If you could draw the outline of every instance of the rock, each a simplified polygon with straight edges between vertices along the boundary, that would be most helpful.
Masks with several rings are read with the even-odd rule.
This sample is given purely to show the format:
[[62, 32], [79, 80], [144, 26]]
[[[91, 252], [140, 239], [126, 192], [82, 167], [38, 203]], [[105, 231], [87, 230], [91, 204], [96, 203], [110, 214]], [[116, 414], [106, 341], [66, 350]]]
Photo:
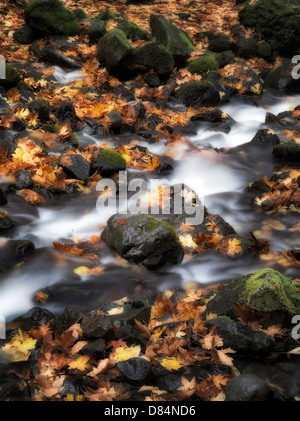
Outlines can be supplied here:
[[263, 34], [267, 42], [275, 49], [285, 56], [293, 56], [299, 52], [300, 38], [300, 8], [299, 4], [288, 3], [284, 0], [259, 0], [254, 4], [246, 4], [239, 12], [239, 17], [240, 21], [244, 26], [255, 28], [256, 32]]
[[262, 58], [268, 61], [270, 61], [274, 59], [274, 55], [272, 47], [267, 42], [263, 41], [257, 44], [257, 56]]
[[257, 43], [254, 38], [250, 38], [240, 37], [237, 44], [237, 56], [238, 56], [242, 58], [248, 59], [252, 57], [255, 57], [257, 52]]
[[89, 343], [82, 348], [81, 352], [82, 354], [91, 356], [92, 358], [96, 360], [100, 360], [104, 358], [106, 347], [106, 343], [104, 339], [101, 338]]
[[115, 68], [121, 64], [125, 57], [126, 57], [133, 51], [133, 47], [128, 40], [124, 32], [118, 29], [113, 29], [104, 35], [100, 40], [97, 47], [97, 58], [100, 63], [104, 63], [108, 71], [114, 70]]
[[191, 54], [195, 49], [190, 38], [186, 33], [175, 26], [168, 20], [163, 17], [163, 16], [155, 14], [150, 15], [150, 25], [153, 35], [158, 43], [164, 45], [167, 49], [172, 55], [176, 65], [182, 64], [185, 60], [189, 58]]
[[116, 214], [109, 219], [103, 236], [110, 247], [114, 249], [124, 258], [132, 263], [140, 264], [150, 269], [155, 269], [160, 267], [167, 263], [175, 264], [181, 262], [183, 258], [183, 249], [176, 232], [171, 225], [147, 215], [126, 215], [127, 221], [123, 224], [117, 224], [125, 216]]
[[166, 390], [172, 393], [176, 393], [180, 387], [182, 387], [181, 375], [172, 374], [168, 374], [165, 376], [160, 376], [158, 380], [158, 385], [160, 390]]
[[160, 86], [161, 85], [161, 81], [158, 73], [152, 72], [150, 72], [143, 75], [143, 77], [144, 81], [146, 82], [148, 86], [152, 88], [156, 88]]
[[164, 46], [154, 42], [155, 43], [150, 43], [136, 49], [133, 54], [128, 61], [129, 63], [143, 65], [154, 69], [159, 75], [164, 76], [169, 76], [173, 69], [175, 64], [172, 55]]
[[132, 41], [143, 40], [147, 41], [150, 40], [150, 36], [147, 31], [136, 24], [132, 22], [127, 19], [122, 19], [118, 25], [118, 29], [119, 29], [125, 33], [126, 37], [132, 40]]
[[84, 313], [80, 310], [78, 308], [74, 307], [67, 306], [64, 310], [55, 320], [54, 326], [53, 326], [55, 331], [59, 334], [61, 334], [74, 324], [80, 320], [84, 315]]
[[205, 82], [211, 84], [218, 92], [221, 99], [221, 102], [227, 102], [231, 96], [235, 94], [237, 91], [235, 88], [227, 84], [225, 80], [219, 72], [215, 71], [210, 71], [208, 72], [202, 76], [202, 82]]
[[35, 247], [33, 243], [29, 240], [25, 240], [19, 239], [21, 240], [5, 240], [0, 242], [0, 268], [8, 269], [23, 261], [25, 259], [31, 256], [35, 251]]
[[105, 11], [100, 13], [100, 14], [96, 16], [96, 19], [102, 20], [107, 22], [112, 19], [117, 17], [121, 17], [121, 15], [120, 14], [116, 14], [110, 11], [110, 9], [106, 9]]
[[[140, 294], [133, 299], [130, 299], [124, 303], [123, 310], [122, 312], [115, 315], [110, 315], [109, 318], [113, 324], [115, 328], [120, 329], [125, 326], [129, 324], [133, 324], [135, 319], [136, 320], [146, 323], [149, 323], [151, 310], [151, 307], [149, 303], [149, 300], [146, 294]], [[111, 309], [111, 304], [113, 303], [108, 303], [108, 308], [105, 309], [105, 305], [102, 306], [105, 312]]]
[[7, 204], [8, 203], [6, 198], [0, 186], [0, 206], [3, 206]]
[[121, 115], [118, 111], [111, 111], [107, 116], [109, 117], [110, 121], [110, 127], [113, 131], [114, 132], [119, 132], [122, 127], [123, 123], [123, 119]]
[[243, 374], [245, 375], [238, 376], [232, 379], [228, 384], [225, 391], [226, 401], [266, 401], [268, 397], [269, 392], [268, 383], [264, 380], [254, 375], [250, 374]]
[[33, 33], [30, 27], [26, 24], [24, 24], [21, 28], [15, 31], [13, 35], [15, 40], [16, 41], [21, 44], [31, 44], [34, 40], [34, 38]]
[[66, 103], [59, 106], [55, 113], [57, 120], [61, 123], [67, 123], [71, 124], [71, 128], [74, 132], [78, 131], [80, 127], [79, 128], [78, 120], [74, 106], [70, 101], [66, 102]]
[[109, 317], [105, 315], [99, 315], [96, 313], [91, 313], [84, 317], [81, 323], [81, 327], [83, 335], [89, 338], [101, 338], [105, 336], [108, 332], [112, 330], [113, 325]]
[[87, 27], [86, 32], [89, 37], [90, 43], [94, 44], [99, 42], [98, 41], [106, 34], [106, 22], [103, 21], [99, 19], [95, 18], [90, 21], [90, 25]]
[[206, 73], [206, 72], [210, 70], [214, 70], [218, 71], [219, 70], [219, 66], [218, 61], [215, 54], [209, 53], [207, 53], [203, 55], [203, 56], [196, 60], [190, 62], [187, 68], [189, 72], [194, 73], [201, 75]]
[[6, 232], [14, 228], [15, 227], [15, 223], [12, 220], [7, 214], [6, 212], [1, 212], [0, 210], [0, 234], [5, 235], [5, 231]]
[[101, 149], [96, 159], [92, 163], [92, 171], [98, 171], [101, 175], [108, 176], [120, 171], [124, 171], [126, 168], [126, 162], [124, 158], [118, 153], [112, 150], [108, 149]]
[[212, 107], [217, 106], [220, 102], [220, 97], [219, 93], [211, 83], [200, 81], [196, 81], [194, 82], [188, 82], [180, 85], [179, 89], [175, 91], [174, 95], [178, 100], [182, 101], [185, 106], [190, 107], [199, 108], [204, 106], [208, 107]]
[[219, 318], [212, 319], [205, 323], [205, 326], [210, 329], [216, 326], [217, 333], [223, 339], [224, 348], [231, 348], [241, 354], [245, 354], [251, 356], [261, 356], [268, 355], [271, 351], [273, 346], [272, 342], [264, 332], [256, 331], [244, 326], [240, 323], [235, 322], [227, 317], [217, 317]]
[[251, 141], [251, 143], [253, 143], [259, 145], [275, 145], [280, 143], [280, 140], [276, 133], [269, 129], [260, 129]]
[[81, 64], [60, 53], [49, 47], [46, 47], [41, 50], [41, 57], [43, 61], [49, 64], [59, 66], [63, 68], [72, 69], [78, 69], [82, 67]]
[[146, 108], [144, 104], [142, 102], [138, 102], [133, 105], [135, 111], [136, 117], [136, 118], [140, 119], [145, 117], [146, 112]]
[[49, 115], [50, 108], [50, 104], [47, 100], [41, 99], [36, 99], [31, 101], [30, 101], [28, 105], [28, 108], [30, 112], [36, 112], [38, 115], [39, 120], [42, 122], [46, 122], [50, 120], [50, 113]]
[[125, 361], [122, 361], [117, 364], [118, 368], [127, 381], [132, 382], [135, 384], [140, 384], [144, 385], [150, 377], [151, 373], [151, 366], [149, 362], [143, 358], [134, 357], [136, 358], [131, 358]]
[[224, 78], [229, 85], [237, 83], [241, 83], [245, 94], [250, 95], [258, 94], [261, 92], [263, 85], [262, 81], [258, 74], [253, 71], [247, 64], [246, 62], [241, 59], [237, 58], [232, 61], [231, 65], [231, 75]]
[[247, 305], [252, 309], [259, 312], [268, 313], [276, 312], [288, 316], [298, 314], [297, 308], [300, 302], [300, 296], [297, 292], [296, 287], [290, 283], [290, 279], [282, 275], [278, 272], [272, 269], [264, 269], [249, 274], [224, 286], [216, 296], [207, 303], [207, 308], [206, 312], [216, 314], [219, 316], [227, 316], [234, 320], [235, 314], [234, 304], [242, 305]]
[[69, 36], [73, 35], [78, 31], [79, 27], [74, 14], [64, 6], [64, 4], [59, 0], [37, 0], [32, 3], [28, 3], [25, 10], [25, 20], [36, 36], [41, 37], [47, 35], [62, 35]]
[[5, 68], [5, 79], [1, 79], [0, 77], [0, 87], [2, 86], [6, 89], [8, 89], [12, 87], [15, 87], [21, 79], [21, 75], [17, 69], [13, 66], [10, 64], [6, 63]]
[[300, 85], [299, 80], [295, 80], [292, 76], [290, 70], [291, 64], [290, 60], [284, 62], [274, 69], [269, 72], [266, 77], [264, 84], [264, 88], [270, 88], [278, 90], [281, 93], [285, 95], [294, 94], [300, 93]]
[[225, 35], [221, 34], [221, 35], [214, 36], [209, 45], [209, 50], [213, 52], [220, 53], [230, 50], [234, 51], [236, 50], [236, 46], [230, 39], [230, 38]]
[[29, 171], [25, 170], [18, 170], [16, 174], [16, 179], [15, 177], [14, 183], [19, 190], [26, 189], [30, 188], [32, 185], [32, 181], [31, 174]]
[[42, 325], [48, 324], [50, 322], [55, 319], [54, 315], [51, 312], [44, 308], [39, 307], [35, 307], [31, 309], [28, 312], [21, 316], [16, 319], [15, 318], [15, 322], [20, 322], [21, 324], [21, 328], [23, 331], [27, 331], [33, 328], [37, 328]]
[[296, 143], [290, 142], [286, 143], [281, 143], [277, 145], [274, 146], [273, 153], [274, 156], [278, 161], [290, 163], [299, 163], [300, 161], [300, 145]]
[[[127, 344], [131, 345], [135, 345], [140, 344], [146, 347], [147, 343], [147, 342], [135, 328], [130, 324], [126, 324], [125, 326], [121, 326], [118, 332], [119, 337], [123, 339]], [[150, 316], [150, 310], [149, 312], [149, 318]]]
[[72, 178], [74, 178], [80, 180], [87, 181], [89, 177], [91, 165], [90, 164], [82, 155], [78, 154], [68, 154], [70, 155], [65, 155], [60, 158], [59, 162], [62, 167], [67, 174]]
[[214, 123], [217, 122], [222, 122], [222, 117], [223, 113], [221, 109], [217, 108], [212, 109], [214, 110], [209, 110], [202, 114], [196, 114], [192, 116], [190, 120], [193, 121], [202, 121]]
[[227, 50], [229, 51], [226, 51], [216, 54], [216, 58], [218, 62], [220, 68], [224, 67], [225, 66], [231, 62], [235, 56], [235, 55], [232, 50]]
[[88, 16], [87, 15], [83, 9], [79, 8], [77, 8], [72, 11], [74, 15], [76, 20], [80, 22], [81, 21], [87, 19]]

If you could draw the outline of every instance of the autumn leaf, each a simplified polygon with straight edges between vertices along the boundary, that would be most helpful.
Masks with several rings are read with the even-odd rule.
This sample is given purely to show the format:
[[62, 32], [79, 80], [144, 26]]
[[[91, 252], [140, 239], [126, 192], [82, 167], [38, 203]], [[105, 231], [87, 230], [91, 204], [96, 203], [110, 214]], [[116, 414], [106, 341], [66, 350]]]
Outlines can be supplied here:
[[129, 359], [134, 357], [138, 357], [140, 355], [141, 349], [140, 345], [136, 345], [138, 346], [129, 347], [125, 348], [126, 347], [120, 347], [115, 350], [116, 351], [111, 354], [111, 358], [115, 361], [118, 362], [125, 361]]
[[37, 302], [42, 302], [42, 303], [46, 302], [47, 298], [48, 300], [49, 295], [40, 291], [36, 293], [35, 296]]
[[37, 340], [31, 337], [24, 333], [19, 329], [17, 334], [13, 336], [12, 340], [5, 345], [2, 349], [9, 357], [12, 362], [27, 361], [29, 357], [31, 352], [35, 347]]
[[17, 194], [25, 199], [26, 201], [27, 202], [32, 205], [36, 205], [40, 203], [44, 203], [47, 201], [42, 196], [35, 192], [31, 190], [27, 189], [24, 189], [19, 191], [18, 190]]
[[198, 246], [193, 239], [194, 238], [190, 235], [192, 234], [186, 234], [188, 235], [183, 235], [179, 236], [179, 239], [183, 247], [192, 248], [192, 249], [196, 249]]
[[88, 363], [90, 359], [90, 357], [86, 355], [84, 355], [77, 358], [77, 359], [73, 361], [68, 364], [68, 368], [71, 370], [77, 370], [82, 371], [82, 372], [87, 370], [90, 366]]
[[163, 358], [160, 363], [163, 367], [169, 371], [173, 371], [172, 370], [176, 371], [183, 367], [182, 363], [175, 357], [165, 357], [167, 358]]

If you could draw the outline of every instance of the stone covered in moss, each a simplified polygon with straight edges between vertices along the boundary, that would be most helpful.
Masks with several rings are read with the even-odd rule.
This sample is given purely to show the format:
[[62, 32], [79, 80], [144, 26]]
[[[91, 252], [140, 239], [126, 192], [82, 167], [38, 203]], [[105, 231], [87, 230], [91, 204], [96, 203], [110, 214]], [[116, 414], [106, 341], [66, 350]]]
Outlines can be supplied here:
[[146, 41], [150, 39], [150, 36], [147, 31], [139, 26], [133, 22], [132, 22], [127, 19], [122, 19], [118, 25], [118, 29], [122, 30], [128, 38], [132, 40], [133, 41], [141, 40], [145, 40]]
[[105, 11], [100, 13], [100, 14], [96, 16], [96, 19], [102, 20], [107, 22], [108, 21], [116, 17], [120, 17], [122, 15], [113, 13], [110, 9], [106, 9]]
[[285, 0], [259, 0], [254, 4], [247, 4], [240, 10], [239, 15], [240, 22], [245, 26], [254, 27], [256, 31], [263, 34], [265, 38], [271, 45], [275, 49], [279, 50], [282, 55], [294, 55], [299, 51], [300, 39], [300, 5], [293, 2], [288, 2]]
[[25, 23], [22, 27], [14, 32], [14, 39], [21, 44], [29, 44], [33, 42], [34, 38], [33, 33], [30, 27], [26, 24]]
[[277, 145], [274, 146], [273, 153], [274, 157], [278, 160], [282, 162], [291, 163], [300, 163], [300, 145], [296, 143], [290, 142], [286, 143], [281, 143]]
[[16, 86], [21, 79], [21, 76], [19, 72], [15, 67], [10, 64], [7, 64], [6, 62], [5, 69], [6, 75], [5, 79], [0, 79], [0, 86], [4, 86], [5, 88], [9, 88], [13, 86]]
[[102, 175], [111, 175], [119, 171], [124, 171], [126, 168], [126, 162], [124, 158], [118, 153], [110, 149], [102, 149], [99, 153], [97, 157], [92, 163], [92, 170], [98, 172]]
[[236, 281], [224, 286], [216, 296], [212, 300], [208, 302], [206, 312], [216, 314], [220, 316], [227, 316], [233, 319], [235, 316], [235, 304], [249, 306], [250, 308], [259, 312], [270, 313], [274, 312], [292, 315], [298, 314], [300, 303], [300, 296], [297, 292], [296, 286], [290, 283], [290, 279], [284, 276], [275, 270], [267, 268], [249, 274]]
[[133, 47], [122, 30], [117, 29], [113, 29], [104, 35], [100, 40], [98, 44], [97, 51], [97, 57], [99, 61], [104, 63], [108, 70], [112, 69], [119, 65], [123, 60], [126, 57], [133, 51]]
[[267, 42], [263, 41], [257, 44], [257, 56], [262, 58], [266, 60], [270, 60], [274, 59], [274, 55], [273, 50], [269, 44]]
[[275, 89], [279, 91], [283, 94], [295, 94], [300, 93], [300, 86], [299, 79], [294, 79], [290, 72], [291, 62], [290, 60], [287, 60], [268, 73], [265, 79], [264, 88], [270, 88]]
[[[116, 250], [123, 258], [133, 263], [145, 266], [149, 269], [155, 269], [160, 267], [167, 263], [176, 264], [181, 262], [184, 254], [183, 249], [176, 232], [172, 226], [149, 215], [126, 215], [118, 214], [113, 216], [109, 219], [103, 236], [109, 246]], [[124, 223], [120, 224], [119, 221], [123, 218]]]
[[194, 82], [188, 82], [181, 85], [178, 90], [174, 94], [176, 98], [183, 102], [184, 105], [188, 106], [196, 107], [209, 106], [217, 106], [220, 101], [220, 96], [218, 91], [211, 83], [200, 81], [196, 81]]
[[143, 65], [154, 69], [159, 75], [164, 76], [170, 75], [173, 69], [175, 64], [172, 56], [170, 52], [163, 46], [159, 44], [154, 42], [143, 46], [136, 49], [133, 54], [130, 58], [130, 63]]
[[205, 54], [201, 57], [200, 58], [189, 63], [188, 68], [189, 71], [194, 74], [195, 73], [201, 75], [206, 73], [207, 71], [212, 70], [219, 70], [219, 66], [218, 61], [215, 54], [210, 53], [206, 53], [208, 54]]
[[191, 53], [195, 50], [191, 39], [186, 33], [175, 26], [168, 20], [161, 16], [152, 14], [150, 17], [150, 24], [153, 36], [156, 37], [157, 42], [165, 46], [170, 52], [174, 58], [175, 64], [179, 64], [183, 63], [186, 59], [190, 57]]
[[90, 21], [90, 25], [87, 27], [86, 32], [89, 37], [90, 42], [92, 43], [96, 43], [105, 35], [106, 31], [106, 22], [102, 20], [95, 18]]
[[88, 16], [87, 15], [83, 9], [79, 8], [75, 9], [74, 8], [73, 13], [74, 15], [76, 20], [79, 21], [83, 21], [81, 20], [87, 19]]
[[35, 2], [28, 4], [25, 10], [25, 21], [31, 28], [35, 34], [39, 36], [50, 35], [73, 35], [78, 31], [79, 27], [73, 12], [66, 8], [60, 0], [36, 0]]

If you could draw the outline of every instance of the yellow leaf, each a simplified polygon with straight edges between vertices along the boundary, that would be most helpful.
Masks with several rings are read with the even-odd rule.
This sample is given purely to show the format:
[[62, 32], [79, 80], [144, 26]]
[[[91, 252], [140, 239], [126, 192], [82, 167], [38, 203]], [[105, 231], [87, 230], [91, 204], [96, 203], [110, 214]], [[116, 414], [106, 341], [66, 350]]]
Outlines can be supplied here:
[[141, 349], [140, 345], [136, 345], [138, 346], [128, 347], [129, 348], [121, 347], [117, 348], [115, 352], [111, 354], [111, 356], [116, 362], [125, 361], [129, 359], [134, 357], [138, 357], [140, 355]]
[[13, 336], [12, 340], [3, 347], [2, 348], [3, 351], [8, 354], [9, 357], [12, 362], [27, 361], [30, 355], [30, 351], [34, 349], [37, 341], [26, 334], [24, 334], [19, 328], [19, 333]]
[[88, 274], [90, 269], [89, 268], [84, 266], [79, 266], [81, 267], [77, 267], [73, 272], [79, 276], [84, 276]]
[[161, 360], [160, 364], [169, 371], [181, 369], [179, 368], [183, 367], [183, 366], [177, 358], [173, 357], [167, 357]]
[[86, 371], [89, 367], [88, 361], [90, 360], [90, 357], [86, 355], [82, 356], [81, 356], [75, 360], [68, 364], [69, 369], [76, 369], [80, 371]]
[[179, 239], [183, 247], [187, 247], [195, 249], [198, 247], [196, 243], [194, 241], [191, 235], [192, 234], [187, 234], [189, 235], [183, 235], [179, 236]]

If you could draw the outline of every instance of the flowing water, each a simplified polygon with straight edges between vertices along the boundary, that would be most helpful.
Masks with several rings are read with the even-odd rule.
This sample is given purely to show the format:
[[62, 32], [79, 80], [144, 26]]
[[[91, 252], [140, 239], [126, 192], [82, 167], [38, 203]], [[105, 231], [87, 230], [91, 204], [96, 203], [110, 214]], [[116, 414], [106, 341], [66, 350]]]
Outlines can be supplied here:
[[[55, 299], [43, 305], [52, 311], [60, 311], [67, 305], [77, 305], [83, 308], [95, 305], [102, 300], [120, 298], [122, 293], [126, 295], [138, 290], [155, 291], [167, 288], [183, 286], [190, 282], [196, 282], [201, 284], [214, 283], [232, 279], [267, 265], [258, 258], [253, 256], [233, 261], [222, 256], [214, 257], [204, 254], [192, 259], [185, 259], [181, 265], [153, 272], [133, 266], [117, 258], [116, 254], [103, 245], [100, 253], [101, 265], [106, 267], [105, 272], [97, 277], [79, 277], [73, 273], [74, 268], [88, 263], [76, 258], [61, 257], [52, 247], [53, 241], [67, 242], [75, 238], [86, 239], [94, 235], [99, 235], [108, 218], [114, 213], [110, 208], [100, 214], [96, 210], [97, 191], [87, 195], [71, 195], [49, 206], [35, 208], [27, 204], [16, 195], [5, 208], [18, 224], [13, 237], [31, 239], [38, 249], [36, 255], [26, 263], [5, 274], [0, 284], [0, 313], [9, 320], [34, 306], [33, 294], [48, 286], [54, 294]], [[231, 130], [225, 130], [215, 125], [203, 123], [197, 125], [197, 134], [190, 135], [190, 141], [179, 145], [176, 152], [173, 178], [190, 185], [200, 196], [204, 196], [205, 205], [211, 213], [218, 213], [242, 235], [260, 229], [266, 216], [256, 214], [251, 206], [249, 197], [245, 192], [245, 188], [248, 183], [272, 172], [272, 149], [266, 147], [264, 152], [252, 148], [243, 153], [239, 153], [239, 148], [251, 140], [259, 129], [265, 127], [264, 123], [267, 112], [276, 114], [300, 103], [300, 97], [276, 97], [268, 93], [261, 98], [258, 107], [239, 103], [231, 103], [221, 106], [222, 111], [232, 118]], [[297, 247], [297, 236], [285, 232], [272, 235], [270, 242], [271, 249], [283, 251]], [[116, 141], [89, 135], [85, 130], [78, 135], [82, 144], [99, 144], [104, 141], [109, 144], [116, 146]], [[55, 77], [61, 85], [82, 77], [78, 71], [67, 74], [57, 67]], [[168, 152], [169, 146], [163, 141], [149, 145], [139, 139], [135, 143], [147, 146], [152, 153], [162, 155]], [[291, 269], [286, 269], [287, 274], [293, 273]], [[204, 152], [200, 151], [204, 146], [208, 150]], [[214, 148], [225, 148], [220, 152]], [[173, 108], [179, 104], [170, 104]]]

